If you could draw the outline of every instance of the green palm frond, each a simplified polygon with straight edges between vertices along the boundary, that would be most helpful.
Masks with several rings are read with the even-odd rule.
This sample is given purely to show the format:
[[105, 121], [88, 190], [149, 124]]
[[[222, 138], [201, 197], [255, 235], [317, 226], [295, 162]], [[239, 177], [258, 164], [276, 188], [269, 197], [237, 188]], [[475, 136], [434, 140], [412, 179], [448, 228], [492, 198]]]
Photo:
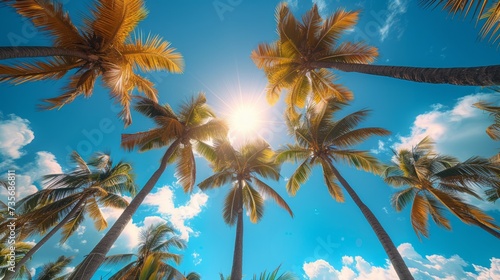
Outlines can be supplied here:
[[249, 215], [251, 222], [256, 223], [260, 221], [263, 215], [264, 209], [264, 200], [258, 191], [253, 188], [247, 181], [244, 185], [242, 192], [243, 194], [243, 201], [246, 208], [249, 213]]
[[223, 210], [223, 217], [225, 222], [229, 225], [233, 225], [235, 224], [237, 219], [238, 211], [241, 211], [239, 205], [242, 198], [242, 194], [237, 187], [232, 187], [225, 199]]
[[382, 172], [382, 167], [380, 163], [377, 158], [371, 155], [367, 151], [349, 150], [335, 150], [331, 152], [333, 153], [334, 157], [342, 160], [349, 164], [350, 166], [354, 166], [358, 169], [378, 174]]
[[123, 262], [129, 262], [132, 258], [136, 256], [135, 254], [118, 254], [116, 255], [106, 256], [104, 263], [111, 264], [117, 264]]
[[418, 191], [413, 188], [410, 187], [399, 191], [393, 194], [391, 200], [391, 202], [392, 206], [397, 210], [395, 211], [400, 211], [403, 209], [414, 200], [416, 195], [417, 195]]
[[196, 167], [195, 160], [192, 148], [190, 144], [189, 144], [179, 149], [177, 164], [175, 173], [175, 177], [178, 179], [178, 183], [183, 187], [185, 193], [192, 193], [193, 189], [196, 179]]
[[205, 190], [209, 188], [217, 188], [227, 184], [233, 181], [234, 180], [233, 173], [229, 170], [224, 170], [219, 172], [218, 172], [199, 183], [198, 186], [200, 189]]
[[289, 162], [293, 162], [302, 161], [308, 159], [312, 155], [311, 151], [300, 146], [295, 144], [296, 145], [290, 144], [286, 144], [285, 147], [278, 149], [275, 153], [275, 161], [279, 163]]
[[42, 267], [42, 271], [38, 273], [37, 274], [36, 280], [53, 280], [65, 269], [72, 260], [74, 258], [70, 257], [60, 256], [55, 262], [51, 262], [47, 264], [46, 264]]
[[321, 163], [323, 170], [323, 174], [325, 183], [330, 194], [337, 202], [343, 202], [345, 201], [344, 196], [342, 190], [339, 185], [335, 182], [336, 179], [333, 171], [331, 167], [329, 162], [327, 160], [321, 159]]
[[294, 196], [301, 186], [302, 185], [307, 181], [311, 173], [311, 167], [309, 163], [309, 160], [306, 159], [301, 163], [290, 177], [287, 182], [286, 187], [287, 190], [290, 195]]
[[253, 177], [252, 180], [255, 184], [260, 192], [266, 196], [268, 196], [272, 198], [279, 206], [286, 210], [290, 215], [292, 217], [294, 216], [292, 211], [291, 209], [284, 199], [273, 189], [268, 185], [262, 181], [255, 177]]

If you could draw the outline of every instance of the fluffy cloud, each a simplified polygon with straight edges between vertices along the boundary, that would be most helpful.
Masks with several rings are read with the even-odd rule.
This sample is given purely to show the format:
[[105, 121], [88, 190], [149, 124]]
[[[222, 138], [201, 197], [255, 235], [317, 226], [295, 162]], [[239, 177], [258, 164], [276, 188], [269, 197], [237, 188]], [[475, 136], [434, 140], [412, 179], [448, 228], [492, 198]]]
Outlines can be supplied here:
[[9, 119], [1, 120], [0, 118], [0, 155], [8, 159], [16, 159], [20, 158], [24, 154], [21, 150], [23, 147], [32, 142], [34, 138], [34, 134], [29, 125], [29, 121], [21, 118], [15, 115], [9, 115]]
[[189, 199], [183, 206], [175, 207], [174, 201], [175, 197], [172, 189], [168, 186], [163, 187], [158, 189], [157, 192], [151, 194], [145, 199], [144, 204], [153, 206], [158, 208], [158, 212], [168, 220], [173, 226], [176, 229], [180, 232], [180, 238], [188, 241], [190, 234], [197, 234], [187, 225], [189, 220], [190, 220], [197, 216], [205, 205], [208, 199], [207, 195], [201, 192], [198, 192], [190, 195]]
[[[460, 256], [454, 255], [448, 258], [440, 255], [432, 255], [423, 257], [417, 253], [411, 244], [407, 243], [403, 243], [397, 248], [404, 259], [415, 279], [500, 279], [500, 259], [495, 258], [491, 258], [491, 264], [489, 268], [484, 267], [472, 264], [473, 271], [466, 271], [465, 268], [471, 267]], [[306, 276], [311, 280], [331, 280], [340, 279], [344, 280], [379, 279], [396, 280], [398, 278], [391, 264], [387, 261], [385, 266], [374, 266], [359, 256], [354, 257], [345, 255], [342, 259], [342, 267], [337, 269], [325, 260], [319, 259], [313, 262], [304, 263], [303, 268]]]
[[380, 40], [383, 41], [388, 37], [392, 30], [397, 29], [399, 30], [399, 36], [401, 36], [403, 31], [398, 25], [401, 16], [406, 13], [408, 4], [406, 0], [389, 0], [389, 4], [387, 10], [387, 16], [383, 25], [379, 28]]
[[480, 93], [466, 96], [458, 99], [455, 105], [451, 108], [447, 108], [440, 104], [433, 104], [431, 110], [416, 117], [409, 136], [400, 136], [398, 141], [393, 147], [397, 149], [404, 148], [410, 148], [414, 146], [426, 136], [430, 136], [435, 141], [438, 152], [456, 156], [463, 160], [475, 155], [487, 157], [492, 156], [497, 149], [496, 144], [486, 135], [485, 130], [493, 121], [487, 113], [472, 106], [472, 104], [479, 101], [494, 102], [500, 98], [500, 94], [496, 93]]

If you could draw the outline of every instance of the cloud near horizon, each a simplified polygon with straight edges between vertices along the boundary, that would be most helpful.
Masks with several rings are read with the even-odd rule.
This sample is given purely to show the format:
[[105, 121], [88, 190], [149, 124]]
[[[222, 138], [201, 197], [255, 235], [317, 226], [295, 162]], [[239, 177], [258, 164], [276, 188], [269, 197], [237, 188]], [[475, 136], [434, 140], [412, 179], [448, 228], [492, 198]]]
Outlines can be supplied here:
[[[416, 251], [410, 243], [404, 243], [398, 246], [398, 250], [408, 266], [415, 279], [460, 279], [475, 280], [500, 279], [500, 259], [493, 257], [490, 260], [490, 267], [484, 267], [474, 264], [470, 265], [458, 255], [447, 257], [440, 255], [430, 255], [423, 257]], [[304, 262], [303, 269], [308, 279], [313, 280], [365, 280], [374, 279], [397, 280], [398, 278], [391, 263], [387, 260], [385, 266], [373, 266], [361, 256], [344, 256], [342, 259], [342, 266], [339, 270], [322, 258], [312, 262]]]

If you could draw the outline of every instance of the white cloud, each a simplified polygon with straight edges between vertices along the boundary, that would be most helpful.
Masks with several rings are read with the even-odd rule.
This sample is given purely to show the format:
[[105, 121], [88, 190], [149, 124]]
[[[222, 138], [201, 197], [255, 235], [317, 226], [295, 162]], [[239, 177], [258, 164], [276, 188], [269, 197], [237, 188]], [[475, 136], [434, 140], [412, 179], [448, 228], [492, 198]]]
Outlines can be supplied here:
[[9, 119], [4, 120], [0, 120], [0, 155], [8, 159], [19, 159], [24, 153], [20, 150], [28, 144], [31, 143], [34, 138], [34, 134], [29, 125], [29, 121], [12, 114], [13, 115], [9, 115]]
[[65, 252], [74, 253], [78, 253], [79, 251], [79, 249], [75, 248], [77, 249], [72, 248], [68, 243], [69, 242], [65, 242], [65, 243], [55, 245], [55, 248], [59, 248], [63, 250]]
[[466, 96], [459, 98], [453, 108], [446, 108], [440, 104], [434, 104], [430, 111], [417, 116], [411, 128], [411, 132], [409, 136], [400, 136], [398, 142], [392, 146], [396, 149], [407, 148], [414, 146], [426, 136], [431, 137], [436, 143], [436, 147], [437, 151], [444, 154], [453, 155], [463, 160], [475, 155], [489, 157], [497, 150], [496, 144], [486, 135], [485, 130], [493, 121], [488, 114], [472, 106], [472, 104], [479, 101], [494, 102], [499, 100], [500, 94], [496, 93], [480, 93]]
[[197, 192], [190, 195], [188, 200], [185, 205], [175, 207], [174, 201], [175, 197], [171, 187], [165, 186], [158, 189], [156, 193], [152, 193], [145, 199], [144, 204], [153, 206], [158, 208], [158, 212], [168, 220], [173, 226], [176, 229], [180, 232], [180, 238], [188, 241], [191, 234], [196, 234], [193, 229], [188, 226], [188, 221], [192, 219], [198, 215], [206, 204], [208, 197], [205, 193]]
[[399, 33], [398, 37], [402, 35], [403, 30], [398, 24], [400, 20], [400, 16], [406, 13], [408, 4], [406, 0], [389, 0], [388, 11], [387, 17], [383, 25], [379, 30], [380, 36], [380, 40], [383, 41], [386, 39], [393, 29], [398, 29]]
[[387, 151], [387, 147], [386, 149], [385, 144], [383, 141], [379, 140], [378, 143], [378, 147], [379, 148], [370, 150], [371, 153], [378, 154], [382, 152]]
[[192, 254], [193, 260], [193, 264], [196, 266], [200, 264], [201, 264], [202, 260], [202, 259], [198, 253], [194, 252]]
[[293, 9], [297, 8], [298, 4], [298, 0], [286, 0], [287, 4]]
[[[423, 257], [417, 253], [411, 244], [407, 243], [403, 243], [398, 248], [398, 250], [408, 266], [415, 279], [481, 279], [500, 279], [500, 258], [490, 258], [491, 266], [488, 268], [472, 264], [473, 271], [464, 270], [471, 266], [456, 254], [448, 258], [440, 255], [432, 255]], [[317, 280], [354, 279], [358, 280], [379, 279], [396, 280], [398, 278], [391, 264], [386, 260], [385, 266], [373, 266], [360, 256], [344, 256], [342, 259], [342, 267], [337, 269], [325, 260], [321, 259], [308, 263], [304, 263], [303, 268], [306, 275], [310, 280]]]
[[[22, 198], [28, 195], [35, 193], [38, 189], [35, 185], [36, 182], [39, 182], [44, 175], [62, 173], [62, 169], [56, 159], [54, 155], [45, 151], [41, 151], [36, 153], [35, 159], [33, 162], [26, 165], [21, 168], [13, 168], [16, 172], [16, 195], [18, 199]], [[4, 189], [0, 189], [0, 195], [6, 198]]]

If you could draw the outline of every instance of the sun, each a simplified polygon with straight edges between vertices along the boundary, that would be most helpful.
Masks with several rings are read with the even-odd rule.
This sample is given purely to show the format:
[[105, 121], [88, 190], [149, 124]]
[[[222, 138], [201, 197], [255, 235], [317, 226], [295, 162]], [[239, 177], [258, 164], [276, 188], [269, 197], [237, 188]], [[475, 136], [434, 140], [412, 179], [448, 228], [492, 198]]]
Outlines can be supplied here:
[[255, 105], [249, 104], [240, 104], [235, 107], [229, 115], [229, 119], [228, 120], [229, 124], [229, 128], [232, 133], [247, 137], [257, 134], [260, 127], [262, 123], [262, 116], [260, 110]]

